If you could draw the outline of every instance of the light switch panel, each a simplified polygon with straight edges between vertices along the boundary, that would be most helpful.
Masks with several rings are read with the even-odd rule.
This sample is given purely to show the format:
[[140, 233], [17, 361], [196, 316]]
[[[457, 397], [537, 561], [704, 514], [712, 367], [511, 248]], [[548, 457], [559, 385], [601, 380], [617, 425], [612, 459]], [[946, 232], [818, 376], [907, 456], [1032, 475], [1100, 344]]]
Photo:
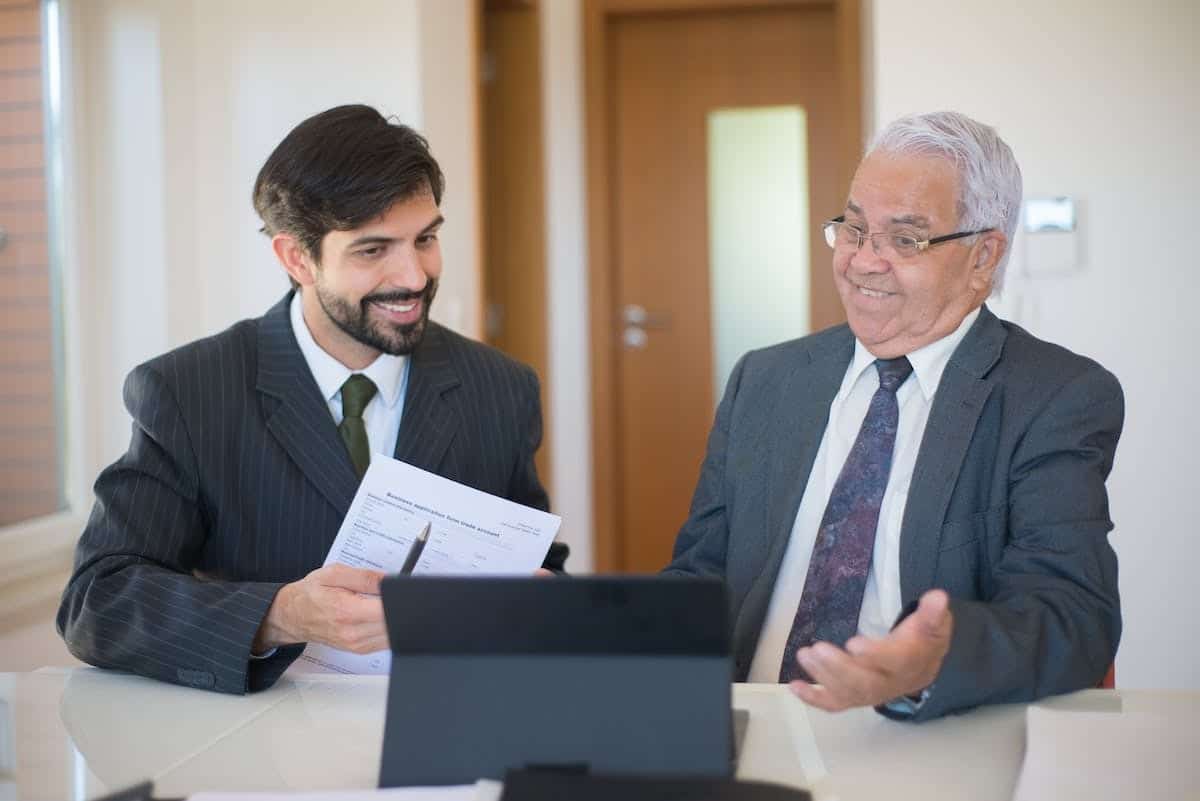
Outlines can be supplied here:
[[1031, 276], [1067, 274], [1076, 271], [1081, 268], [1075, 199], [1067, 196], [1052, 197], [1037, 197], [1026, 199], [1024, 206], [1024, 254], [1025, 273]]

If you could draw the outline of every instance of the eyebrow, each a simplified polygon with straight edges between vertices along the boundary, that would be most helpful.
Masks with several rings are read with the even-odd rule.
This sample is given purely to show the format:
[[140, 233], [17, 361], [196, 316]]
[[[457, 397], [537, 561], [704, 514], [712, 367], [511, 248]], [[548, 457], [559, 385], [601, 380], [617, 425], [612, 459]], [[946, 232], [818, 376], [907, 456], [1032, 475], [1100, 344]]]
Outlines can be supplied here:
[[909, 214], [890, 218], [890, 224], [899, 224], [910, 225], [923, 228], [929, 228], [929, 220], [925, 216]]
[[[375, 235], [367, 235], [355, 239], [346, 245], [346, 249], [350, 249], [370, 245], [384, 245], [399, 241], [394, 237], [390, 237]], [[444, 222], [444, 216], [440, 214], [421, 230], [417, 235], [418, 238], [433, 232], [441, 226]]]
[[[928, 218], [922, 215], [908, 214], [889, 218], [889, 224], [894, 225], [909, 225], [924, 228], [928, 228], [930, 224]], [[852, 200], [848, 200], [846, 206], [847, 210], [859, 215], [863, 215], [863, 210], [856, 204]]]

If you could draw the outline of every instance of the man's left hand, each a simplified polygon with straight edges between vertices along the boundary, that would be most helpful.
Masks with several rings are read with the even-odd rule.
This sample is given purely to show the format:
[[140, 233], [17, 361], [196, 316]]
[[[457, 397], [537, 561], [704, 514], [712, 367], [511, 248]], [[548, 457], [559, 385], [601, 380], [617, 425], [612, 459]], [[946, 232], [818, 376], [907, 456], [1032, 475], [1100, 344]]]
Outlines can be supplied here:
[[874, 706], [887, 703], [902, 696], [917, 694], [932, 684], [938, 673], [950, 645], [953, 623], [947, 594], [941, 590], [931, 590], [922, 595], [917, 609], [880, 640], [857, 635], [847, 641], [844, 650], [824, 641], [798, 650], [796, 658], [816, 684], [799, 681], [790, 682], [791, 691], [807, 703], [830, 712], [861, 706]]

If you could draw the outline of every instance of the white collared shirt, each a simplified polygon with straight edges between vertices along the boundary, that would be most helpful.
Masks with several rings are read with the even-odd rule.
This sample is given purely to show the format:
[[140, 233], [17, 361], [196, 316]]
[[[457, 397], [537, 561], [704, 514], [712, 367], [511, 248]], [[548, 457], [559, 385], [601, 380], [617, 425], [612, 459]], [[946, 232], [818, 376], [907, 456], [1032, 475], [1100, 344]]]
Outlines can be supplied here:
[[365, 408], [363, 416], [371, 452], [393, 456], [397, 442], [408, 378], [409, 360], [408, 356], [396, 356], [381, 354], [368, 366], [361, 370], [351, 370], [320, 347], [314, 339], [304, 319], [300, 292], [297, 291], [290, 305], [290, 313], [292, 328], [301, 351], [336, 424], [340, 425], [343, 418], [341, 392], [342, 384], [355, 372], [367, 376], [375, 385], [378, 391]]
[[[854, 355], [830, 408], [829, 419], [790, 536], [747, 680], [754, 682], [778, 683], [783, 651], [802, 595], [819, 527], [834, 485], [865, 418], [871, 399], [879, 385], [874, 356], [856, 339]], [[951, 355], [980, 313], [976, 308], [952, 334], [907, 355], [914, 372], [897, 390], [899, 418], [891, 468], [877, 526], [873, 555], [859, 618], [859, 633], [878, 638], [888, 633], [902, 607], [899, 564], [900, 532], [912, 474], [934, 397]]]

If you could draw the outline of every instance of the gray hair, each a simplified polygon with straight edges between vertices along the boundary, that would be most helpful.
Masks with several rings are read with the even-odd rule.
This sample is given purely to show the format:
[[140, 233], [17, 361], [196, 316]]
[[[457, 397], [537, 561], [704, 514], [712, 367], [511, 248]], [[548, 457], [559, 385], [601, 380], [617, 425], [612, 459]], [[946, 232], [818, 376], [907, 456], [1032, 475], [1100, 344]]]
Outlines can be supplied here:
[[908, 115], [892, 122], [876, 135], [866, 153], [882, 152], [943, 158], [956, 164], [960, 179], [960, 195], [958, 201], [959, 225], [962, 230], [993, 228], [1003, 231], [1007, 238], [1007, 246], [993, 276], [992, 294], [1001, 290], [1019, 218], [1022, 195], [1022, 175], [1012, 151], [993, 128], [958, 112], [943, 111], [931, 113]]

